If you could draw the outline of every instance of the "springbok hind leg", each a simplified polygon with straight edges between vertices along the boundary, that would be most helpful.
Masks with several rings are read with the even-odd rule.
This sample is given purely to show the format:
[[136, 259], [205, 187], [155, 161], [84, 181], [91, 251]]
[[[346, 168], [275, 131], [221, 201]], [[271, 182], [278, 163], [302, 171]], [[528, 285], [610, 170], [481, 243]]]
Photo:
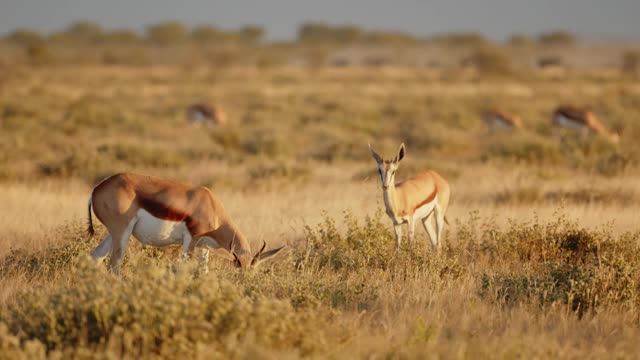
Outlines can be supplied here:
[[111, 234], [107, 234], [105, 238], [100, 242], [98, 246], [91, 251], [90, 255], [93, 260], [98, 261], [102, 261], [111, 250], [112, 248], [112, 238]]
[[136, 223], [138, 219], [133, 219], [125, 228], [119, 231], [110, 232], [112, 235], [112, 242], [111, 257], [109, 265], [109, 270], [116, 275], [120, 275], [120, 267], [123, 260], [126, 249]]
[[435, 251], [437, 248], [438, 242], [437, 235], [433, 227], [433, 224], [431, 219], [433, 215], [430, 215], [422, 219], [422, 223], [424, 228], [428, 235], [432, 246], [432, 249]]
[[440, 251], [442, 244], [441, 237], [442, 239], [442, 233], [444, 226], [444, 215], [439, 205], [436, 205], [436, 208], [434, 213], [435, 217], [435, 224], [437, 240], [436, 251]]

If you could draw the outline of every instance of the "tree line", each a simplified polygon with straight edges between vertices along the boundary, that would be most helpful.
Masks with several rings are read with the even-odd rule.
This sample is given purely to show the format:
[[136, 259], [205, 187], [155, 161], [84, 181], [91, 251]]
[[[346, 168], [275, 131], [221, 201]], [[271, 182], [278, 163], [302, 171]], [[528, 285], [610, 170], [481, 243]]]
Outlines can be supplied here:
[[[135, 44], [172, 45], [189, 43], [204, 44], [237, 44], [254, 46], [266, 43], [265, 28], [260, 25], [246, 25], [234, 30], [223, 29], [214, 25], [204, 24], [189, 27], [177, 21], [170, 21], [153, 24], [145, 28], [142, 33], [129, 29], [106, 30], [96, 23], [88, 21], [80, 21], [71, 24], [61, 31], [44, 34], [32, 29], [24, 28], [17, 29], [5, 35], [4, 40], [23, 46], [34, 46], [44, 44], [74, 44], [89, 45], [112, 44]], [[414, 45], [422, 43], [433, 43], [451, 46], [480, 46], [492, 43], [480, 33], [472, 32], [456, 32], [439, 34], [429, 37], [422, 37], [399, 31], [367, 30], [353, 25], [334, 25], [318, 22], [307, 22], [299, 26], [295, 43], [300, 44], [350, 45], [354, 44], [373, 45]], [[507, 44], [517, 46], [538, 44], [547, 45], [569, 45], [575, 43], [575, 35], [565, 31], [550, 31], [534, 37], [521, 34], [514, 34], [507, 40]]]

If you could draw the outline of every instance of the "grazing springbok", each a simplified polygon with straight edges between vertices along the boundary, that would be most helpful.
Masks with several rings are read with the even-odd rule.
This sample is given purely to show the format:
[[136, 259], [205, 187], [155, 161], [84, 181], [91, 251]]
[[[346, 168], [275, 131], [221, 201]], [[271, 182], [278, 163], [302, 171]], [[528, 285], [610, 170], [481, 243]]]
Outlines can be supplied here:
[[619, 136], [617, 133], [610, 131], [607, 127], [603, 125], [592, 111], [578, 108], [571, 106], [559, 106], [554, 112], [552, 116], [552, 125], [556, 127], [573, 129], [578, 130], [584, 135], [591, 133], [601, 136], [614, 143], [619, 143]]
[[[412, 247], [416, 221], [421, 221], [431, 241], [432, 247], [437, 252], [441, 246], [441, 237], [451, 190], [446, 180], [433, 170], [426, 170], [405, 181], [395, 184], [395, 177], [399, 163], [405, 155], [405, 146], [403, 142], [400, 147], [398, 153], [393, 160], [384, 160], [369, 146], [370, 153], [376, 161], [382, 184], [383, 195], [386, 212], [393, 222], [397, 245], [398, 249], [401, 245], [402, 232], [401, 227], [405, 222], [408, 226], [408, 243]], [[435, 220], [435, 231], [431, 220], [432, 216]]]
[[252, 256], [249, 243], [228, 215], [222, 203], [214, 193], [205, 187], [194, 187], [173, 181], [156, 177], [127, 173], [121, 173], [106, 178], [93, 189], [88, 203], [88, 234], [93, 236], [94, 230], [91, 213], [92, 206], [97, 218], [106, 226], [108, 233], [106, 237], [90, 254], [93, 259], [102, 260], [110, 250], [111, 254], [109, 269], [117, 275], [129, 240], [132, 233], [142, 244], [160, 247], [181, 243], [183, 256], [190, 256], [196, 247], [201, 248], [200, 258], [201, 266], [206, 271], [209, 249], [213, 249], [219, 255], [232, 262], [237, 267], [245, 269], [255, 266], [279, 253], [285, 246], [264, 252], [266, 241], [258, 253]]
[[500, 129], [513, 129], [522, 127], [522, 122], [519, 116], [496, 110], [487, 110], [482, 113], [482, 118], [491, 133]]
[[227, 120], [226, 115], [222, 108], [219, 106], [210, 105], [203, 103], [197, 103], [193, 104], [187, 108], [187, 119], [191, 125], [200, 125], [205, 124], [211, 126], [220, 126], [225, 124]]

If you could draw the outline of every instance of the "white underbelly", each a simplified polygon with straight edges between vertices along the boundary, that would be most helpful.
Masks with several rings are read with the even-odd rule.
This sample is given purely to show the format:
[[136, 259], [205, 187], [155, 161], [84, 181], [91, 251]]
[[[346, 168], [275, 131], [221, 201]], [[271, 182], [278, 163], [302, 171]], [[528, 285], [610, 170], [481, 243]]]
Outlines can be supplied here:
[[564, 116], [558, 115], [555, 118], [555, 122], [558, 126], [568, 128], [577, 129], [581, 129], [585, 128], [585, 125]]
[[138, 219], [133, 230], [133, 235], [141, 242], [147, 245], [156, 246], [160, 247], [177, 244], [182, 244], [185, 237], [189, 235], [185, 222], [181, 222], [169, 221], [157, 218], [152, 215], [144, 209], [140, 209], [138, 212]]
[[490, 127], [497, 128], [501, 128], [505, 129], [507, 128], [511, 128], [512, 126], [511, 124], [498, 117], [490, 117], [486, 120]]
[[416, 210], [414, 214], [414, 221], [416, 221], [424, 218], [430, 215], [433, 211], [437, 203], [437, 196], [435, 196], [433, 200], [431, 202], [427, 203], [416, 209]]

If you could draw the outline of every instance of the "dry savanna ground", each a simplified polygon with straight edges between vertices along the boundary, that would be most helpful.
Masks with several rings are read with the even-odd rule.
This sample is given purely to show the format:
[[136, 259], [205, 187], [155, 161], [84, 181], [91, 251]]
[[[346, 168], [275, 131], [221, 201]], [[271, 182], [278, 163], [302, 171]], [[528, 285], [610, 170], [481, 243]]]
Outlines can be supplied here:
[[[520, 78], [490, 78], [409, 68], [265, 69], [164, 66], [138, 67], [61, 65], [34, 67], [15, 66], [3, 74], [0, 87], [0, 358], [108, 358], [169, 357], [218, 358], [634, 358], [640, 351], [640, 226], [636, 220], [640, 209], [640, 146], [640, 84], [610, 71], [584, 71], [551, 78], [535, 74]], [[152, 174], [213, 188], [255, 248], [264, 239], [272, 246], [288, 243], [288, 252], [256, 271], [243, 272], [218, 259], [211, 259], [208, 275], [198, 274], [190, 263], [178, 262], [175, 249], [149, 249], [131, 241], [120, 280], [84, 258], [98, 240], [84, 236], [87, 198], [94, 183], [119, 170]], [[389, 158], [404, 141], [408, 152], [400, 167], [399, 180], [423, 168], [434, 168], [451, 182], [452, 195], [443, 251], [436, 257], [426, 245], [426, 233], [418, 228], [419, 247], [395, 252], [391, 224], [386, 217], [374, 162], [367, 151], [367, 142]], [[607, 125], [621, 134], [620, 144], [551, 129], [550, 112], [560, 103], [590, 105]], [[223, 107], [230, 121], [223, 127], [189, 127], [184, 108], [196, 101], [211, 101]], [[478, 116], [485, 107], [497, 107], [522, 116], [524, 129], [489, 134]]]

